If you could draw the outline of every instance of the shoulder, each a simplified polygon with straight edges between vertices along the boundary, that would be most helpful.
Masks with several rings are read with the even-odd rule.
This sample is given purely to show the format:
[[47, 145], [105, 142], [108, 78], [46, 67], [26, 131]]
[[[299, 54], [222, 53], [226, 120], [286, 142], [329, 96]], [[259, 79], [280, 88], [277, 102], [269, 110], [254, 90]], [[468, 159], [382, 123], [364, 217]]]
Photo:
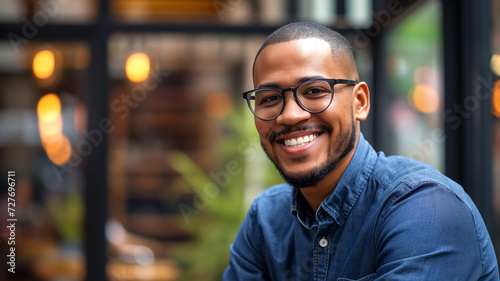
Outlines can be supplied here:
[[291, 209], [291, 203], [292, 187], [287, 184], [278, 184], [280, 185], [272, 186], [264, 191], [256, 197], [250, 207], [248, 214], [254, 223], [261, 225], [265, 225], [270, 226], [279, 224], [281, 225], [293, 217], [290, 215]]
[[[430, 165], [409, 158], [398, 156], [386, 157], [380, 153], [373, 174], [373, 178], [381, 188], [377, 191], [380, 201], [378, 217], [379, 226], [384, 226], [388, 221], [399, 225], [403, 221], [422, 226], [427, 224], [429, 230], [435, 230], [443, 227], [453, 233], [452, 229], [464, 226], [473, 231], [469, 238], [474, 238], [472, 234], [487, 233], [480, 214], [473, 202], [460, 185], [452, 180]], [[481, 240], [485, 237], [475, 237]]]
[[287, 184], [280, 184], [271, 187], [267, 189], [258, 195], [254, 200], [251, 207], [251, 211], [259, 211], [257, 210], [266, 211], [277, 211], [281, 209], [286, 209], [290, 210], [291, 203], [291, 199], [292, 187]]
[[433, 190], [443, 189], [446, 193], [441, 194], [441, 196], [448, 195], [454, 197], [471, 209], [474, 208], [474, 205], [469, 197], [460, 185], [446, 176], [434, 167], [428, 164], [409, 158], [401, 156], [394, 156], [386, 157], [383, 153], [379, 153], [377, 159], [372, 175], [372, 179], [380, 186], [385, 197], [396, 197], [407, 193], [418, 193], [424, 189], [429, 188]]
[[291, 196], [292, 188], [289, 184], [283, 183], [284, 184], [280, 184], [272, 186], [265, 190], [261, 193], [255, 198], [255, 201], [266, 200], [274, 200], [282, 198], [290, 197]]
[[[394, 253], [391, 258], [408, 258], [408, 255], [425, 255], [449, 257], [448, 261], [458, 262], [466, 256], [472, 261], [484, 265], [483, 272], [493, 271], [496, 263], [492, 249], [492, 245], [486, 227], [478, 210], [473, 202], [460, 185], [444, 175], [432, 166], [421, 162], [403, 157], [386, 157], [382, 155], [373, 175], [373, 179], [383, 186], [378, 192], [381, 200], [375, 229], [375, 237], [378, 249], [385, 253]], [[397, 251], [398, 247], [403, 247], [406, 252]]]
[[[382, 201], [381, 215], [383, 216], [394, 208], [400, 206], [400, 204], [414, 206], [419, 213], [424, 213], [436, 208], [430, 205], [448, 206], [448, 211], [444, 209], [440, 211], [453, 213], [454, 208], [465, 208], [464, 210], [469, 212], [474, 220], [478, 213], [473, 202], [460, 185], [447, 177], [431, 165], [405, 157], [399, 156], [395, 156], [385, 157], [384, 153], [379, 153], [372, 177], [379, 187], [378, 193]], [[420, 202], [420, 198], [424, 198], [424, 202]]]
[[373, 170], [372, 177], [378, 182], [383, 185], [384, 189], [391, 189], [403, 183], [406, 183], [412, 185], [417, 185], [422, 182], [430, 181], [439, 182], [449, 186], [451, 180], [443, 175], [439, 170], [430, 165], [407, 157], [399, 156], [391, 156], [387, 157], [380, 151], [377, 156], [377, 161]]

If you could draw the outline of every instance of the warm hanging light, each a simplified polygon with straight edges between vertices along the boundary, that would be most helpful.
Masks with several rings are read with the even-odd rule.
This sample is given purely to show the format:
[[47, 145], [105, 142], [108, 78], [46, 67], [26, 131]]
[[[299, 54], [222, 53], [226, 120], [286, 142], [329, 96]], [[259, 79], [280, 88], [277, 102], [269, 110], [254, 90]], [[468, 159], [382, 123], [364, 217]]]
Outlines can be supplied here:
[[52, 51], [48, 50], [42, 50], [36, 54], [33, 60], [33, 71], [36, 77], [40, 79], [46, 79], [52, 76], [54, 72], [55, 66], [55, 59], [54, 54]]
[[61, 114], [61, 103], [59, 98], [55, 93], [50, 93], [43, 96], [39, 101], [37, 107], [37, 111], [38, 117], [40, 122], [45, 123], [50, 123], [57, 119]]
[[49, 123], [40, 121], [40, 118], [38, 123], [39, 127], [40, 137], [42, 141], [42, 144], [45, 145], [45, 143], [51, 142], [58, 138], [62, 135], [62, 117], [58, 116], [55, 120]]
[[62, 134], [60, 134], [58, 138], [51, 142], [44, 143], [44, 147], [46, 152], [50, 160], [54, 163], [58, 165], [63, 165], [70, 159], [71, 155], [71, 145], [67, 137]]
[[69, 159], [71, 155], [71, 145], [66, 136], [64, 136], [62, 132], [63, 126], [61, 111], [61, 103], [59, 98], [54, 92], [43, 96], [39, 101], [37, 105], [37, 112], [40, 136], [42, 144], [50, 160], [57, 165], [64, 165]]
[[126, 75], [129, 80], [133, 82], [141, 82], [147, 79], [149, 75], [150, 69], [150, 59], [146, 54], [142, 53], [134, 53], [127, 58], [126, 65]]

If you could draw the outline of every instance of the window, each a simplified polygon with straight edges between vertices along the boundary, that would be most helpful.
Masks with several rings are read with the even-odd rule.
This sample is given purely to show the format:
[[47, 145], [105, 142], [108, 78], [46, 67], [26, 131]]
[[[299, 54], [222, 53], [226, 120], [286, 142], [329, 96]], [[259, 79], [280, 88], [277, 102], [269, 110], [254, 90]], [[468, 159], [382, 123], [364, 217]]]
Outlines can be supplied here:
[[[382, 136], [387, 142], [384, 149], [387, 154], [404, 155], [430, 164], [444, 172], [445, 168], [444, 157], [444, 133], [443, 110], [444, 106], [442, 56], [442, 49], [441, 4], [437, 1], [429, 1], [388, 32], [386, 44], [385, 67], [387, 73], [387, 83], [388, 107], [382, 120], [388, 125], [388, 135]], [[379, 93], [374, 93], [375, 99]]]

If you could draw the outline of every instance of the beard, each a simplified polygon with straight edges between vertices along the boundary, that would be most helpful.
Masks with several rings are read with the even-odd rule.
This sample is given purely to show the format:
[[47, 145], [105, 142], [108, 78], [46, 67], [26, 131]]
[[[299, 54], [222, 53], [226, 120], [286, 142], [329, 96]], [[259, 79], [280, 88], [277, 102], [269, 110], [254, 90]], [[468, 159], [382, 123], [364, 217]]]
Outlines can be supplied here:
[[[299, 188], [314, 187], [320, 182], [332, 171], [336, 168], [340, 160], [346, 156], [354, 149], [356, 141], [356, 130], [354, 118], [351, 119], [351, 131], [341, 132], [338, 138], [338, 147], [333, 152], [331, 147], [328, 148], [328, 153], [327, 158], [324, 163], [322, 163], [308, 172], [305, 176], [298, 176], [287, 173], [284, 170], [277, 159], [273, 159], [261, 141], [261, 144], [267, 156], [273, 163], [285, 181], [295, 188]], [[271, 136], [269, 140], [274, 139], [278, 136], [292, 131], [290, 129], [286, 129], [282, 132]], [[332, 134], [332, 129], [322, 124], [321, 127], [325, 133]], [[293, 130], [296, 131], [309, 129], [305, 127], [304, 127]]]

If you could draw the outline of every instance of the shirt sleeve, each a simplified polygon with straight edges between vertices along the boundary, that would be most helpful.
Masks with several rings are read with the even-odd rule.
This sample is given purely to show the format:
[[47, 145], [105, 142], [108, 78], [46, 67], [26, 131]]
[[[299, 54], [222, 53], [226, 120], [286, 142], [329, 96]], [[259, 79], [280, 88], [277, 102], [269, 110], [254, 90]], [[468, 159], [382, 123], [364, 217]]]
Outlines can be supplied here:
[[230, 258], [229, 265], [225, 271], [222, 280], [225, 281], [233, 281], [270, 280], [269, 276], [267, 272], [264, 253], [263, 254], [262, 234], [259, 230], [257, 217], [256, 202], [254, 202], [251, 207], [239, 230], [234, 242], [230, 247]]
[[481, 219], [477, 223], [478, 218], [473, 215], [474, 211], [469, 204], [465, 202], [453, 192], [441, 185], [433, 183], [427, 183], [414, 188], [407, 186], [401, 192], [392, 195], [385, 204], [386, 208], [381, 214], [375, 234], [377, 256], [376, 261], [376, 280], [461, 280], [465, 281], [476, 280], [498, 280], [498, 272], [495, 278], [492, 271], [490, 278], [484, 278], [483, 259], [484, 253], [481, 246], [481, 236], [476, 226], [482, 224], [487, 240], [491, 242]]

